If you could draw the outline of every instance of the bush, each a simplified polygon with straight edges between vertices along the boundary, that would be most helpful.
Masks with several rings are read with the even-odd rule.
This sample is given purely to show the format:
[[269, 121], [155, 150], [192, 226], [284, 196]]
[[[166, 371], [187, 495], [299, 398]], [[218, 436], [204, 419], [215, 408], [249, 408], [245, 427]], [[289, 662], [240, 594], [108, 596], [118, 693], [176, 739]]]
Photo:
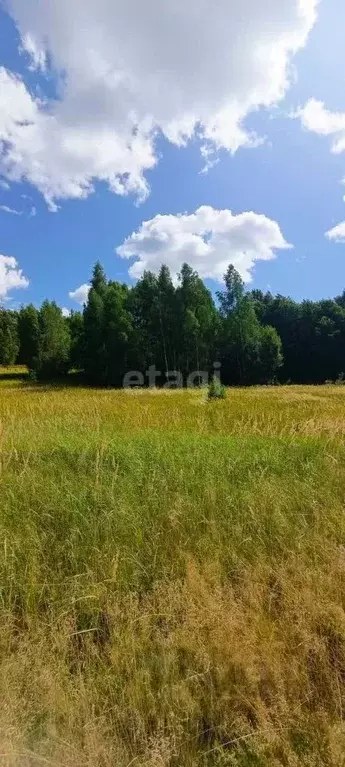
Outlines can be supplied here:
[[209, 385], [208, 390], [208, 397], [210, 400], [217, 399], [225, 399], [226, 395], [226, 391], [225, 387], [221, 384], [220, 380], [215, 376], [213, 376], [212, 380]]
[[35, 370], [31, 369], [28, 374], [27, 376], [27, 380], [31, 383], [36, 383], [38, 380], [37, 374]]

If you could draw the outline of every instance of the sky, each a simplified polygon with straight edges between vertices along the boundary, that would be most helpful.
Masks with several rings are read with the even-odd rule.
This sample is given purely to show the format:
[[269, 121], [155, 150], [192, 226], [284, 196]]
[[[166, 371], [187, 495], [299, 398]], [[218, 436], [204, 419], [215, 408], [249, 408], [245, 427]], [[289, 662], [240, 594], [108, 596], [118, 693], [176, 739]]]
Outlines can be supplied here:
[[100, 259], [110, 278], [134, 284], [146, 268], [156, 272], [166, 262], [175, 276], [185, 260], [198, 271], [213, 291], [219, 289], [228, 263], [234, 263], [249, 288], [258, 288], [302, 299], [336, 296], [345, 289], [345, 75], [344, 60], [345, 4], [333, 0], [185, 0], [72, 0], [0, 0], [0, 303], [13, 308], [32, 301], [37, 306], [46, 298], [57, 301], [67, 311], [80, 308], [86, 298], [93, 263]]

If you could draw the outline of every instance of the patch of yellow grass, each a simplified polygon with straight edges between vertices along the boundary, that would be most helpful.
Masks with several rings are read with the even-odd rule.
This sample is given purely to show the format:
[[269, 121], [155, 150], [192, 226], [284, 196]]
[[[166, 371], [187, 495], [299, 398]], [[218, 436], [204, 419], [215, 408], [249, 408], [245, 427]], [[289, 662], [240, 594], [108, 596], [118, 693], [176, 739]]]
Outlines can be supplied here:
[[0, 629], [0, 763], [7, 767], [58, 765], [66, 767], [183, 767], [210, 766], [255, 767], [340, 766], [345, 764], [345, 556], [344, 388], [340, 387], [282, 387], [228, 391], [226, 401], [206, 402], [203, 392], [135, 392], [29, 386], [14, 389], [4, 384], [0, 391]]

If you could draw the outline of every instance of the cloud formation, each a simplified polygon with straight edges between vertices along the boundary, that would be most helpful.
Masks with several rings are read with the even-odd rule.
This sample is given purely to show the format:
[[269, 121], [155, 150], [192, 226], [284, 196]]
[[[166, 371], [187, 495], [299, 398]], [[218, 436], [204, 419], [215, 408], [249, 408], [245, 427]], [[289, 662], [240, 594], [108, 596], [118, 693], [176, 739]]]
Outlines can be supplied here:
[[24, 277], [22, 270], [18, 268], [18, 265], [16, 259], [8, 256], [0, 255], [0, 300], [4, 300], [13, 289], [28, 288], [29, 282], [26, 277]]
[[6, 213], [11, 214], [18, 216], [22, 215], [22, 212], [12, 208], [6, 205], [0, 205], [0, 210]]
[[296, 116], [299, 117], [304, 128], [321, 136], [332, 137], [331, 149], [334, 154], [339, 154], [345, 151], [345, 113], [328, 111], [323, 102], [311, 98], [302, 109], [298, 110]]
[[120, 194], [134, 193], [142, 199], [148, 192], [145, 172], [156, 164], [155, 137], [160, 130], [169, 141], [179, 145], [198, 135], [208, 167], [212, 165], [212, 151], [222, 147], [233, 153], [241, 146], [255, 146], [259, 137], [249, 134], [244, 122], [247, 115], [261, 106], [269, 107], [282, 99], [288, 87], [292, 57], [305, 44], [316, 17], [317, 0], [220, 0], [178, 0], [163, 4], [160, 0], [33, 0], [7, 0], [7, 6], [17, 24], [31, 67], [43, 72], [52, 67], [57, 79], [58, 98], [45, 103], [30, 93], [22, 80], [5, 69], [0, 72], [0, 141], [3, 147], [0, 172], [10, 180], [26, 179], [40, 190], [53, 211], [59, 198], [84, 198], [92, 192], [95, 179], [105, 181], [111, 190]]
[[286, 249], [292, 247], [285, 240], [278, 224], [265, 216], [250, 212], [235, 215], [229, 210], [217, 210], [209, 206], [202, 206], [192, 215], [158, 215], [150, 221], [143, 222], [139, 230], [126, 239], [116, 252], [121, 257], [127, 259], [134, 257], [135, 261], [129, 269], [130, 277], [139, 278], [145, 269], [158, 272], [162, 263], [167, 264], [175, 276], [184, 261], [188, 262], [202, 277], [221, 281], [229, 263], [233, 264], [247, 283], [251, 280], [251, 274], [256, 261], [274, 259], [277, 250]]
[[90, 289], [90, 285], [88, 284], [81, 284], [76, 290], [69, 292], [69, 298], [75, 301], [79, 304], [82, 305], [86, 303], [87, 302], [88, 294]]
[[[332, 154], [342, 154], [345, 150], [345, 112], [331, 111], [326, 108], [323, 102], [314, 99], [310, 99], [303, 108], [299, 109], [295, 115], [301, 120], [301, 124], [305, 129], [318, 135], [332, 138], [331, 147]], [[325, 233], [326, 238], [333, 242], [340, 243], [345, 243], [345, 222], [342, 222]]]
[[325, 234], [328, 239], [337, 243], [345, 243], [345, 221], [339, 224], [330, 230]]

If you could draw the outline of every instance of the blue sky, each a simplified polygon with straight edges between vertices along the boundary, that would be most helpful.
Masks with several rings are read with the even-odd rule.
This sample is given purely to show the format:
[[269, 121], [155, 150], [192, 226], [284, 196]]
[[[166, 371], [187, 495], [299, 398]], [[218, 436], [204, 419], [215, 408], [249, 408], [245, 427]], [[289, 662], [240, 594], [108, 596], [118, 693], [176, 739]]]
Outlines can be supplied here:
[[[79, 308], [69, 293], [88, 281], [94, 260], [100, 259], [110, 277], [129, 282], [145, 267], [156, 269], [165, 260], [175, 272], [182, 260], [189, 260], [216, 290], [223, 263], [233, 261], [252, 286], [298, 297], [319, 298], [339, 294], [345, 288], [345, 153], [331, 151], [335, 141], [345, 141], [344, 32], [345, 8], [339, 8], [339, 0], [321, 0], [317, 9], [314, 0], [301, 0], [307, 19], [300, 23], [299, 0], [282, 0], [287, 14], [273, 17], [270, 0], [257, 0], [252, 29], [247, 33], [247, 18], [238, 18], [237, 1], [219, 2], [222, 30], [228, 24], [230, 41], [220, 31], [219, 19], [197, 17], [197, 0], [189, 0], [191, 12], [187, 20], [182, 17], [188, 3], [177, 3], [181, 27], [171, 27], [171, 37], [189, 25], [201, 36], [209, 68], [198, 77], [199, 57], [204, 55], [198, 46], [191, 53], [178, 36], [180, 47], [176, 62], [169, 59], [164, 49], [165, 19], [157, 18], [157, 0], [147, 3], [156, 12], [153, 32], [146, 19], [137, 18], [138, 34], [162, 36], [153, 61], [149, 60], [151, 40], [137, 61], [137, 46], [130, 47], [133, 21], [123, 10], [124, 2], [77, 0], [70, 11], [67, 0], [51, 1], [43, 14], [42, 1], [9, 0], [6, 13], [0, 10], [0, 64], [3, 68], [2, 97], [0, 92], [0, 253], [8, 259], [0, 272], [0, 298], [13, 306], [55, 298], [62, 307]], [[230, 71], [226, 72], [234, 20], [245, 37], [243, 57], [253, 38], [261, 41], [264, 58], [259, 73], [257, 59], [242, 58], [241, 47], [234, 40]], [[133, 109], [143, 141], [134, 168], [133, 151], [126, 156], [127, 148], [138, 128], [133, 129]], [[248, 148], [246, 139], [236, 139], [239, 124], [266, 140], [257, 146]], [[117, 29], [122, 24], [129, 41], [114, 60]], [[200, 152], [202, 145], [211, 151], [214, 164], [205, 174], [200, 172], [206, 163]], [[119, 178], [121, 194], [109, 190], [109, 178]], [[47, 114], [57, 120], [52, 139]], [[24, 128], [31, 122], [35, 127], [28, 141]], [[86, 74], [81, 63], [95, 57]], [[173, 130], [185, 131], [184, 146]], [[244, 11], [249, 12], [254, 0], [244, 0]], [[213, 4], [204, 0], [205, 9], [212, 16]], [[292, 37], [298, 33], [301, 38], [293, 50]], [[121, 245], [129, 259], [115, 254]], [[221, 107], [229, 104], [229, 111], [219, 117]], [[121, 87], [116, 78], [121, 60]], [[318, 108], [311, 108], [310, 99], [317, 100]], [[234, 117], [234, 101], [241, 104]], [[96, 160], [98, 141], [103, 145]], [[69, 24], [72, 32], [67, 35], [64, 27]], [[283, 47], [275, 47], [275, 35]], [[22, 275], [30, 282], [25, 289]], [[221, 218], [217, 211], [229, 211]], [[128, 87], [129, 75], [135, 84]]]

